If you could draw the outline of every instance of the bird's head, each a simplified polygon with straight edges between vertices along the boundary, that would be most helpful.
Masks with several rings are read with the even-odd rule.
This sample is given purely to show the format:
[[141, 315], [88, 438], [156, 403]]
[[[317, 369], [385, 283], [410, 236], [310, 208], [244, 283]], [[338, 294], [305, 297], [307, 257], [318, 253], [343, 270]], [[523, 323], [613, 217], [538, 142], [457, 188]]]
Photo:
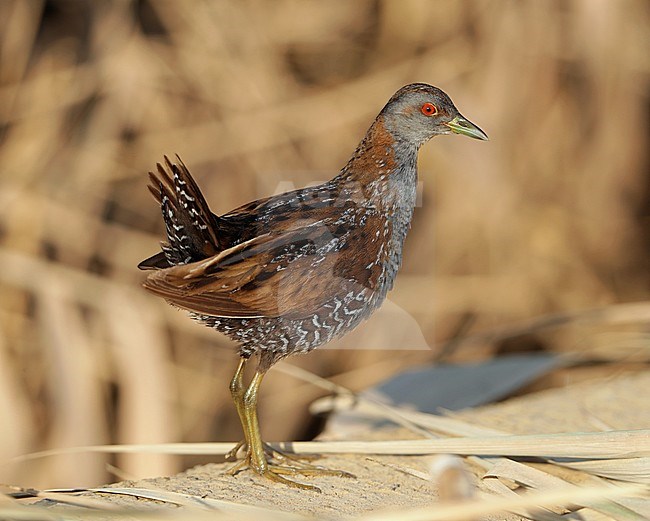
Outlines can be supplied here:
[[396, 139], [404, 140], [419, 146], [436, 135], [455, 133], [487, 141], [487, 135], [477, 126], [461, 115], [447, 94], [438, 88], [422, 83], [414, 83], [403, 87], [395, 93], [381, 112], [387, 129]]

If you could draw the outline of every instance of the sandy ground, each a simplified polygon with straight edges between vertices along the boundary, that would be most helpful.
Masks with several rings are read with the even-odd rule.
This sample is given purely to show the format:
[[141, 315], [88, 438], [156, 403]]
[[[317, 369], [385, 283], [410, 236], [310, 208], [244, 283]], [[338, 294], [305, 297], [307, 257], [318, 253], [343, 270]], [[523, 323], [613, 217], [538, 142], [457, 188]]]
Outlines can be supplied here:
[[[343, 455], [324, 457], [317, 462], [329, 468], [345, 470], [356, 475], [356, 479], [332, 477], [311, 477], [307, 480], [321, 488], [322, 493], [294, 489], [269, 482], [247, 471], [232, 477], [223, 473], [229, 464], [212, 464], [196, 467], [174, 476], [119, 483], [112, 486], [154, 489], [234, 502], [324, 518], [358, 515], [383, 509], [396, 509], [430, 505], [436, 501], [437, 492], [433, 483], [422, 476], [429, 468], [432, 457], [412, 456], [408, 457]], [[514, 433], [539, 433], [650, 428], [650, 402], [647, 398], [647, 391], [650, 387], [650, 372], [623, 374], [614, 378], [545, 391], [460, 413], [456, 416], [474, 424], [497, 428]], [[162, 504], [143, 499], [102, 494], [102, 498], [117, 505], [144, 508]], [[413, 434], [399, 428], [388, 428], [372, 434], [371, 438], [413, 438]], [[481, 488], [480, 469], [470, 466], [476, 488]], [[499, 515], [483, 519], [517, 520], [521, 517]], [[327, 438], [337, 437], [330, 431]]]

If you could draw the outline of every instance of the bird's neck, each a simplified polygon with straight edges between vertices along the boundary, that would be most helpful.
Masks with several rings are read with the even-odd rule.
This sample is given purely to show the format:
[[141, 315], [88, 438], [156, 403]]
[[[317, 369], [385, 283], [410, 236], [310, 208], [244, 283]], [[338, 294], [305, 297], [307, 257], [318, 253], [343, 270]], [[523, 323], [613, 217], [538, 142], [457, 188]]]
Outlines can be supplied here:
[[382, 115], [372, 125], [350, 160], [335, 180], [340, 185], [351, 188], [350, 192], [362, 197], [370, 204], [389, 211], [404, 211], [410, 214], [414, 208], [417, 179], [417, 161], [418, 145], [397, 139], [387, 130]]

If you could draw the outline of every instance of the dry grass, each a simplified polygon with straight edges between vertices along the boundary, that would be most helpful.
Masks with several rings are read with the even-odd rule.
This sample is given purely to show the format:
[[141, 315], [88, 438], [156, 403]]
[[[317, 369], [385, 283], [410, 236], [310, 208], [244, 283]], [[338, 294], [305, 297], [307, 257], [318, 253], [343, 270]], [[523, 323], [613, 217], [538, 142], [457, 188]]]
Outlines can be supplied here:
[[[469, 316], [469, 335], [555, 312], [580, 316], [581, 310], [647, 298], [648, 107], [648, 4], [642, 0], [615, 2], [456, 1], [354, 2], [225, 2], [6, 0], [0, 4], [0, 418], [0, 461], [37, 450], [84, 445], [235, 439], [239, 434], [225, 383], [235, 366], [229, 343], [140, 291], [136, 262], [155, 251], [163, 232], [159, 215], [145, 188], [147, 171], [165, 154], [179, 153], [200, 181], [217, 213], [256, 197], [329, 177], [344, 163], [379, 108], [398, 87], [412, 81], [429, 81], [449, 91], [463, 113], [487, 131], [492, 140], [488, 145], [452, 137], [435, 140], [421, 152], [422, 205], [417, 212], [402, 274], [390, 299], [405, 311], [396, 321], [376, 320], [343, 344], [367, 349], [320, 351], [299, 362], [358, 390], [403, 366], [430, 359]], [[25, 466], [0, 466], [0, 481], [35, 487], [91, 486], [108, 480], [107, 461], [129, 476], [168, 474], [188, 464], [172, 456], [130, 455], [47, 458]], [[515, 346], [571, 351], [592, 348], [595, 333], [608, 333], [599, 346], [611, 354], [626, 347], [647, 346], [646, 317], [630, 314], [625, 322], [566, 327], [553, 334], [538, 330]], [[296, 393], [296, 381], [277, 372], [268, 378], [262, 404], [262, 424], [269, 439], [289, 439], [305, 435], [306, 405], [320, 392], [309, 386]], [[505, 336], [482, 340], [452, 354], [458, 358], [482, 356], [511, 347]], [[413, 317], [433, 350], [388, 350], [407, 346]]]
[[[532, 435], [515, 435], [455, 418], [416, 412], [378, 402], [301, 369], [286, 365], [282, 371], [338, 394], [338, 399], [322, 399], [315, 407], [354, 411], [356, 415], [373, 417], [402, 425], [423, 439], [392, 439], [380, 441], [340, 441], [296, 442], [275, 447], [298, 454], [441, 455], [429, 464], [429, 474], [413, 469], [403, 460], [400, 465], [384, 464], [429, 483], [439, 500], [430, 506], [390, 509], [356, 516], [340, 513], [334, 518], [342, 520], [361, 519], [370, 521], [483, 519], [487, 515], [508, 512], [533, 521], [560, 521], [564, 519], [642, 521], [650, 514], [650, 430], [638, 430]], [[249, 520], [259, 515], [285, 521], [315, 519], [294, 509], [288, 498], [280, 511], [267, 505], [263, 509], [245, 502], [219, 499], [181, 492], [183, 486], [172, 478], [157, 484], [146, 482], [103, 488], [38, 491], [19, 489], [5, 491], [5, 504], [0, 503], [0, 512], [6, 516], [50, 519], [50, 510], [26, 506], [17, 499], [23, 497], [45, 499], [58, 506], [55, 511], [71, 519], [110, 515], [115, 519], [134, 518], [173, 519], [192, 518]], [[81, 453], [146, 454], [224, 454], [234, 446], [227, 443], [167, 444], [93, 446], [50, 450], [15, 459], [13, 463]], [[479, 469], [480, 489], [476, 485], [464, 460], [446, 454], [465, 455], [467, 462]], [[107, 500], [119, 496], [138, 498], [136, 506], [118, 505]], [[162, 505], [183, 507], [177, 512], [166, 510]], [[533, 462], [525, 463], [513, 459], [522, 457]]]
[[[576, 490], [566, 487], [520, 495], [505, 487], [510, 493], [461, 501], [451, 501], [424, 508], [380, 512], [353, 518], [368, 521], [464, 521], [478, 519], [493, 513], [514, 512], [534, 521], [561, 521], [567, 519], [634, 521], [643, 521], [644, 517], [614, 502], [620, 497], [641, 492], [641, 487], [626, 485], [618, 488], [591, 486]], [[16, 506], [3, 508], [1, 512], [19, 519], [58, 520], [64, 515], [66, 519], [141, 519], [162, 520], [195, 519], [218, 520], [235, 519], [243, 521], [258, 519], [261, 514], [266, 519], [282, 521], [305, 521], [314, 519], [313, 517], [184, 494], [146, 489], [99, 488], [87, 491], [101, 494], [133, 496], [153, 500], [163, 504], [183, 506], [184, 510], [176, 511], [162, 508], [137, 510], [116, 508], [108, 502], [77, 496], [77, 492], [71, 490], [69, 494], [55, 491], [38, 492], [37, 497], [80, 508], [59, 508], [49, 511], [40, 507]], [[594, 505], [593, 509], [581, 508], [577, 518], [572, 514], [568, 517], [557, 514], [553, 510], [562, 510], [562, 505], [585, 505]], [[351, 520], [346, 517], [339, 517], [344, 521]]]
[[[294, 443], [289, 449], [297, 453], [409, 454], [414, 455], [455, 453], [469, 455], [469, 461], [485, 471], [481, 478], [482, 488], [490, 493], [478, 492], [461, 460], [445, 457], [431, 465], [429, 474], [405, 468], [401, 470], [429, 482], [438, 495], [438, 503], [431, 506], [370, 513], [360, 518], [376, 521], [431, 519], [480, 519], [491, 513], [511, 512], [534, 521], [560, 521], [564, 519], [612, 519], [616, 521], [642, 521], [650, 511], [647, 467], [650, 450], [650, 431], [621, 431], [535, 436], [514, 436], [454, 419], [396, 409], [384, 404], [380, 407], [364, 398], [358, 396], [352, 405], [358, 413], [370, 413], [386, 419], [408, 418], [414, 432], [421, 435], [423, 429], [430, 439], [359, 442]], [[9, 492], [13, 497], [28, 496], [80, 508], [91, 516], [112, 514], [115, 519], [148, 517], [177, 519], [198, 516], [212, 519], [233, 518], [245, 520], [262, 513], [261, 508], [242, 503], [177, 492], [173, 489], [136, 486], [87, 489]], [[232, 447], [228, 444], [178, 444], [174, 445], [116, 446], [81, 447], [76, 452], [150, 453], [187, 454], [222, 454]], [[107, 496], [130, 496], [183, 507], [180, 512], [175, 513], [141, 502], [135, 509], [106, 502]], [[46, 517], [50, 511], [21, 505], [8, 497], [5, 505], [0, 504], [0, 511], [6, 515]], [[267, 509], [264, 514], [281, 520], [314, 518], [285, 511]], [[524, 464], [508, 458], [513, 456], [538, 457], [545, 463]], [[556, 465], [579, 470], [570, 474], [557, 476]], [[57, 511], [76, 519], [76, 511], [59, 507]], [[31, 455], [32, 458], [50, 457], [64, 450]], [[440, 439], [440, 435], [462, 436], [469, 433], [472, 437]], [[612, 480], [608, 480], [613, 469], [617, 470]], [[345, 515], [338, 515], [336, 519], [351, 519]]]

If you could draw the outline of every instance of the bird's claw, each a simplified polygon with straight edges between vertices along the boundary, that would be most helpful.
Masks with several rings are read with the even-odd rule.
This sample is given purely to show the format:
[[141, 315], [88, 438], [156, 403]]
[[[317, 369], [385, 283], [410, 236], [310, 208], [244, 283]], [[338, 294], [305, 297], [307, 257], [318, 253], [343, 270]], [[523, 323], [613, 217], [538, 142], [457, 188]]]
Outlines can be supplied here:
[[[286, 478], [285, 475], [328, 476], [354, 478], [353, 474], [339, 470], [334, 470], [310, 464], [296, 457], [280, 452], [264, 442], [264, 458], [262, 462], [256, 462], [246, 441], [241, 441], [225, 456], [228, 461], [236, 460], [240, 449], [245, 448], [245, 454], [238, 462], [227, 470], [228, 475], [234, 475], [246, 469], [250, 469], [267, 479], [300, 489], [321, 492], [318, 487], [294, 481]], [[280, 462], [291, 462], [291, 465], [270, 463], [274, 460]]]

